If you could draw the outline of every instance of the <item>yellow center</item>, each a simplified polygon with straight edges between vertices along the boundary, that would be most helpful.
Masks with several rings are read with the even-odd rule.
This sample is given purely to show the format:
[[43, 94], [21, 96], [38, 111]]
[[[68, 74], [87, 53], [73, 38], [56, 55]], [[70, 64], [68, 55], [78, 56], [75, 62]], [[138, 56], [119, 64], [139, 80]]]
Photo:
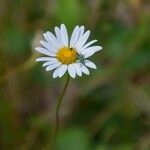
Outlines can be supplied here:
[[76, 62], [77, 58], [77, 53], [75, 49], [67, 47], [66, 47], [59, 49], [59, 51], [57, 53], [57, 59], [63, 64], [71, 64], [75, 62]]

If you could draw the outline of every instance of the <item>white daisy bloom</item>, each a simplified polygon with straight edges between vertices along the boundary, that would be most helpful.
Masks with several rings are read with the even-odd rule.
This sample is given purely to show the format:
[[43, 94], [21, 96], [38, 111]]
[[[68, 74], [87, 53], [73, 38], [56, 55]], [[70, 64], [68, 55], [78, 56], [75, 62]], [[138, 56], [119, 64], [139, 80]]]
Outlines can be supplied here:
[[39, 47], [35, 48], [35, 50], [47, 56], [35, 59], [38, 61], [44, 62], [42, 67], [46, 67], [46, 71], [54, 70], [53, 74], [53, 78], [62, 77], [67, 71], [71, 77], [75, 79], [76, 75], [81, 76], [82, 76], [83, 73], [89, 75], [89, 71], [87, 67], [95, 69], [97, 68], [95, 64], [89, 60], [88, 61], [88, 57], [92, 56], [95, 52], [99, 51], [103, 48], [100, 46], [93, 46], [91, 45], [98, 41], [97, 40], [93, 40], [89, 42], [87, 42], [88, 38], [89, 38], [90, 32], [89, 30], [85, 32], [84, 26], [78, 27], [80, 26], [76, 26], [73, 31], [70, 40], [69, 39], [66, 27], [63, 23], [60, 27], [61, 28], [55, 27], [55, 35], [52, 33], [48, 31], [47, 32], [43, 34], [45, 40], [40, 41], [42, 47]]

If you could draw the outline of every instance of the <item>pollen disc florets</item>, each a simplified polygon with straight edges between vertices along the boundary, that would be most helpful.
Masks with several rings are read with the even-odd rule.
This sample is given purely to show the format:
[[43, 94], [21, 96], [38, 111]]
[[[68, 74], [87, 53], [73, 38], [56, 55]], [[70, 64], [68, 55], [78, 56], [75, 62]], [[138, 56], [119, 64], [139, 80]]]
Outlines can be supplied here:
[[57, 53], [57, 59], [63, 64], [71, 64], [75, 62], [76, 62], [77, 58], [77, 53], [75, 49], [67, 47], [66, 47], [59, 49]]

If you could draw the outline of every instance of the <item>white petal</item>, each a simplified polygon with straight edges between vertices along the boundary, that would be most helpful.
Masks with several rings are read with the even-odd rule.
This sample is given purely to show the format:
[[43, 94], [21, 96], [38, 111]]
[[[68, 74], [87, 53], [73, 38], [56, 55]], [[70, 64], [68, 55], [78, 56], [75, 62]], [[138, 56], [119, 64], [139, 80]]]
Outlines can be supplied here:
[[67, 70], [67, 65], [61, 65], [59, 71], [59, 78], [63, 76]]
[[46, 48], [48, 50], [54, 53], [56, 52], [56, 48], [51, 45], [53, 44], [48, 43], [45, 41], [41, 40], [40, 42], [42, 46]]
[[74, 46], [76, 43], [79, 37], [79, 35], [80, 31], [79, 33], [80, 29], [79, 26], [76, 26], [73, 31], [72, 35], [71, 36], [70, 43], [70, 47], [74, 47]]
[[98, 41], [97, 40], [93, 40], [89, 42], [82, 47], [80, 51], [81, 52], [94, 43]]
[[41, 58], [37, 58], [36, 61], [56, 61], [57, 59], [56, 58], [46, 57], [39, 57]]
[[41, 47], [37, 47], [36, 49], [35, 47], [35, 50], [43, 54], [50, 56], [56, 56], [56, 54], [51, 52], [46, 49]]
[[69, 66], [68, 64], [68, 71], [69, 75], [73, 78], [75, 78], [76, 74], [76, 71], [74, 65], [70, 64]]
[[62, 64], [59, 62], [52, 64], [47, 67], [46, 66], [46, 71], [49, 71], [54, 69], [60, 66]]
[[86, 60], [84, 61], [86, 66], [90, 68], [96, 69], [97, 68], [95, 64], [92, 62], [88, 60]]
[[74, 64], [76, 71], [76, 72], [78, 76], [82, 76], [82, 72], [80, 68], [79, 63], [75, 64]]
[[55, 69], [53, 73], [53, 78], [57, 78], [59, 75], [59, 71], [60, 67], [59, 67]]
[[79, 50], [81, 49], [76, 46], [78, 44], [82, 37], [84, 33], [85, 27], [83, 26], [82, 25], [79, 29], [79, 33], [77, 41], [75, 45], [74, 44], [74, 49], [75, 47], [77, 51], [80, 52]]
[[79, 39], [83, 36], [85, 28], [83, 27], [85, 26], [81, 26], [80, 29]]
[[62, 40], [60, 30], [58, 27], [55, 27], [55, 32], [57, 39], [59, 42], [60, 48], [64, 46]]
[[66, 27], [63, 23], [61, 26], [61, 35], [62, 41], [64, 45], [64, 46], [68, 47], [68, 35]]
[[103, 48], [100, 46], [94, 46], [90, 47], [81, 52], [82, 56], [83, 54], [85, 58], [87, 58], [94, 54], [96, 52], [101, 50]]
[[89, 75], [90, 74], [88, 68], [87, 70], [87, 66], [86, 68], [82, 63], [81, 67], [81, 71], [86, 74]]
[[51, 43], [51, 41], [49, 37], [45, 32], [43, 35], [45, 39], [48, 43]]
[[90, 33], [89, 29], [88, 31], [85, 32], [83, 36], [79, 39], [75, 47], [78, 49], [80, 49], [86, 42], [89, 37]]
[[49, 37], [51, 40], [51, 41], [56, 48], [60, 48], [60, 47], [59, 43], [57, 39], [51, 32], [47, 31], [46, 33]]
[[57, 62], [59, 62], [57, 60], [55, 61], [48, 61], [44, 63], [43, 63], [42, 67], [43, 65], [43, 67], [48, 66]]

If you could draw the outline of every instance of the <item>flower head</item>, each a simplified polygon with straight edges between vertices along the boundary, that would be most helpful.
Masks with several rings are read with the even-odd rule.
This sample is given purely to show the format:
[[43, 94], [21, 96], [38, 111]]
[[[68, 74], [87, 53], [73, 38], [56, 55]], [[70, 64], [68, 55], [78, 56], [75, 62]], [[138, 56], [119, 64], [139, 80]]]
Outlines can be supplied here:
[[55, 35], [48, 31], [47, 32], [43, 34], [45, 40], [40, 41], [42, 47], [39, 47], [35, 48], [35, 50], [47, 56], [45, 57], [41, 57], [36, 59], [36, 61], [40, 61], [44, 62], [43, 67], [46, 67], [46, 71], [54, 70], [53, 74], [53, 78], [60, 77], [58, 78], [62, 77], [68, 70], [69, 75], [73, 78], [75, 78], [77, 74], [78, 76], [82, 76], [82, 73], [89, 75], [89, 71], [87, 67], [91, 68], [96, 69], [96, 65], [92, 62], [86, 59], [91, 56], [96, 52], [101, 50], [103, 48], [100, 46], [90, 46], [94, 43], [98, 41], [97, 40], [93, 40], [89, 42], [87, 42], [88, 38], [89, 38], [90, 32], [89, 30], [85, 32], [84, 26], [78, 27], [80, 26], [75, 27], [71, 36], [70, 41], [68, 35], [67, 30], [64, 24], [63, 24], [59, 27], [61, 28], [55, 27]]

